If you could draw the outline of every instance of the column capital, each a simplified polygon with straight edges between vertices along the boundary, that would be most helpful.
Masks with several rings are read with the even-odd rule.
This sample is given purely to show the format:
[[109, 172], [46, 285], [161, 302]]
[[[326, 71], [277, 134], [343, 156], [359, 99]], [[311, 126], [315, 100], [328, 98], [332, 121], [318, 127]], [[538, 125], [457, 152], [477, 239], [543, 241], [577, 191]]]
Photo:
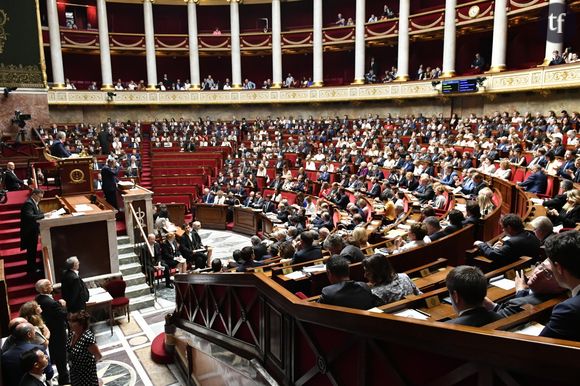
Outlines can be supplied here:
[[184, 2], [188, 4], [191, 3], [198, 4], [199, 2], [199, 0], [184, 0]]
[[243, 3], [243, 0], [226, 0], [228, 4], [229, 3], [233, 3], [232, 2], [240, 4]]
[[153, 3], [156, 1], [154, 0], [143, 0], [143, 2], [144, 4], [149, 3]]

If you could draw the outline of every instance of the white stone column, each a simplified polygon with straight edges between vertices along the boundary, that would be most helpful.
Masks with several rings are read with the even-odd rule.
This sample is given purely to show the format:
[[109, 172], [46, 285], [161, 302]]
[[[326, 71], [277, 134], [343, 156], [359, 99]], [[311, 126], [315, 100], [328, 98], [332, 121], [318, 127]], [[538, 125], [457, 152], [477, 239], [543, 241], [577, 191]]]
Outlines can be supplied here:
[[489, 72], [500, 72], [506, 69], [507, 34], [508, 27], [507, 12], [507, 0], [495, 0], [494, 11], [493, 39], [492, 48], [492, 57]]
[[354, 84], [364, 84], [365, 68], [365, 24], [366, 20], [365, 7], [365, 0], [356, 0], [355, 35], [355, 57]]
[[[398, 40], [398, 50], [397, 73], [397, 81], [405, 81], [409, 79], [409, 27], [410, 5], [410, 0], [400, 0], [399, 11]], [[377, 79], [382, 75], [376, 73]]]
[[455, 22], [456, 10], [456, 0], [446, 0], [445, 7], [444, 41], [443, 54], [443, 60], [442, 77], [451, 77], [455, 75], [456, 33], [456, 26]]
[[319, 87], [323, 85], [323, 12], [322, 14], [323, 6], [322, 0], [314, 0], [313, 5], [313, 86]]
[[282, 61], [281, 38], [281, 7], [280, 0], [272, 0], [272, 88], [280, 88], [282, 84]]
[[113, 90], [113, 85], [109, 40], [109, 35], [107, 15], [106, 4], [106, 0], [97, 0], [98, 24], [100, 54], [102, 81], [102, 90]]
[[60, 30], [56, 0], [47, 0], [47, 10], [49, 30], [51, 61], [53, 80], [53, 89], [65, 89], [65, 84], [64, 71], [62, 53], [61, 45]]
[[187, 0], [188, 26], [189, 51], [190, 73], [190, 78], [191, 88], [195, 90], [200, 90], [200, 75], [199, 50], [197, 20], [196, 5], [199, 0]]
[[145, 34], [146, 54], [147, 76], [147, 89], [151, 90], [155, 90], [157, 85], [157, 78], [156, 59], [155, 44], [152, 1], [154, 0], [144, 0], [144, 24]]
[[545, 53], [544, 65], [548, 65], [552, 58], [553, 51], [558, 51], [561, 56], [564, 49], [564, 31], [566, 15], [566, 0], [549, 0], [548, 20]]
[[239, 23], [239, 0], [228, 0], [230, 4], [230, 18], [231, 32], [230, 36], [231, 42], [231, 52], [232, 74], [232, 89], [239, 89], [242, 87], [241, 64], [240, 32]]

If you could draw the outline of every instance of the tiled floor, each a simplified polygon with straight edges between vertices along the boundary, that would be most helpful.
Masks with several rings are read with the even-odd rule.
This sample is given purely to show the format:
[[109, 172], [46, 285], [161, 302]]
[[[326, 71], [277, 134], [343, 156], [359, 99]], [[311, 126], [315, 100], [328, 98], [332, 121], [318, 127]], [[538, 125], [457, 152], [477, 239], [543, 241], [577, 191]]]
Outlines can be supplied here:
[[[127, 318], [118, 318], [111, 334], [109, 325], [105, 322], [100, 322], [92, 326], [103, 357], [102, 361], [98, 363], [97, 369], [100, 377], [106, 386], [156, 386], [185, 385], [186, 383], [182, 378], [180, 372], [175, 365], [158, 365], [151, 360], [150, 351], [151, 342], [160, 333], [164, 331], [165, 314], [174, 310], [175, 306], [175, 291], [161, 285], [157, 293], [157, 300], [155, 306], [137, 311], [131, 312], [131, 322], [127, 322]], [[225, 231], [201, 230], [200, 235], [205, 245], [213, 246], [213, 257], [224, 259], [231, 257], [233, 251], [250, 244], [249, 237]]]

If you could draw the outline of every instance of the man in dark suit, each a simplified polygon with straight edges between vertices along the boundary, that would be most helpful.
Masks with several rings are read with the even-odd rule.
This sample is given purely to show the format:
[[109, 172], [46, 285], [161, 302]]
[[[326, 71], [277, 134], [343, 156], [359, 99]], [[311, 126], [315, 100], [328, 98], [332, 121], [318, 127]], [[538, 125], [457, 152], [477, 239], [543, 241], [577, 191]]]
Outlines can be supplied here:
[[251, 239], [252, 247], [254, 251], [254, 256], [255, 260], [259, 261], [263, 259], [268, 253], [267, 248], [261, 241], [259, 237], [255, 236], [252, 236]]
[[503, 317], [506, 317], [522, 311], [525, 304], [537, 305], [552, 298], [556, 295], [562, 293], [564, 290], [555, 279], [553, 273], [553, 267], [548, 258], [542, 263], [537, 265], [527, 279], [522, 271], [516, 272], [515, 283], [516, 292], [515, 297], [497, 305], [486, 298], [486, 307], [496, 312]]
[[320, 246], [314, 245], [314, 236], [313, 232], [309, 231], [303, 231], [300, 235], [300, 246], [293, 257], [292, 264], [297, 264], [322, 258], [322, 254]]
[[43, 370], [48, 366], [49, 362], [48, 357], [41, 349], [31, 349], [23, 353], [20, 357], [20, 367], [25, 372], [17, 386], [50, 386], [52, 383], [46, 381], [46, 377]]
[[51, 155], [55, 157], [62, 158], [67, 158], [71, 156], [71, 153], [66, 149], [65, 145], [66, 139], [66, 133], [61, 131], [57, 133], [56, 138], [51, 147]]
[[273, 203], [268, 195], [265, 195], [262, 209], [263, 209], [264, 213], [276, 213], [276, 205]]
[[423, 220], [424, 224], [426, 225], [428, 236], [431, 241], [435, 241], [447, 235], [445, 231], [442, 228], [440, 224], [439, 218], [435, 216], [429, 216]]
[[35, 287], [38, 294], [35, 299], [42, 309], [42, 317], [51, 334], [49, 341], [49, 348], [52, 361], [57, 367], [59, 385], [65, 385], [70, 383], [70, 379], [67, 364], [67, 356], [66, 351], [67, 337], [66, 333], [67, 327], [67, 321], [66, 302], [63, 298], [56, 302], [52, 296], [53, 289], [52, 284], [49, 279], [41, 279], [36, 283]]
[[545, 194], [547, 186], [547, 176], [544, 174], [542, 166], [541, 167], [539, 164], [532, 167], [532, 172], [525, 181], [518, 183], [519, 186], [523, 187], [525, 191], [538, 194]]
[[[13, 333], [15, 343], [12, 347], [2, 353], [1, 361], [2, 365], [2, 373], [3, 385], [18, 385], [25, 374], [25, 370], [21, 368], [21, 355], [26, 352], [32, 350], [40, 350], [46, 354], [43, 346], [31, 343], [35, 336], [35, 330], [31, 323], [23, 322], [16, 326]], [[45, 366], [44, 373], [49, 381], [55, 373], [51, 366]]]
[[518, 215], [512, 214], [508, 214], [501, 218], [500, 223], [507, 237], [493, 246], [481, 241], [475, 241], [474, 245], [478, 247], [485, 257], [501, 264], [508, 264], [515, 261], [522, 256], [529, 256], [536, 260], [538, 259], [540, 252], [540, 242], [534, 234], [525, 230], [522, 219]]
[[383, 304], [382, 300], [373, 294], [366, 283], [350, 280], [349, 261], [343, 257], [335, 255], [330, 258], [326, 263], [326, 270], [331, 285], [324, 287], [318, 302], [324, 304], [367, 310]]
[[338, 195], [333, 201], [341, 210], [345, 210], [350, 200], [346, 193], [346, 191], [342, 186], [339, 190], [339, 194]]
[[196, 265], [194, 259], [194, 251], [193, 253], [194, 247], [192, 237], [192, 229], [189, 223], [183, 225], [184, 232], [180, 238], [179, 243], [179, 250], [182, 256], [187, 260], [188, 264], [192, 265], [192, 266]]
[[555, 235], [547, 239], [545, 244], [546, 254], [552, 265], [552, 271], [555, 278], [560, 286], [571, 291], [571, 297], [553, 308], [550, 319], [541, 333], [540, 336], [580, 341], [580, 304], [580, 231], [572, 230]]
[[565, 179], [572, 179], [576, 170], [574, 157], [575, 157], [573, 151], [567, 150], [564, 155], [564, 162], [557, 172], [557, 175]]
[[572, 181], [568, 180], [562, 180], [560, 184], [560, 188], [558, 194], [554, 198], [543, 201], [543, 206], [549, 209], [555, 209], [559, 212], [566, 203], [567, 199], [567, 192], [573, 189], [573, 185]]
[[102, 185], [103, 192], [105, 196], [106, 201], [112, 206], [116, 209], [118, 209], [117, 198], [117, 184], [118, 180], [117, 177], [119, 169], [117, 164], [114, 159], [108, 159], [106, 165], [101, 169]]
[[198, 232], [201, 228], [201, 222], [197, 221], [192, 222], [191, 234], [194, 253], [195, 269], [202, 269], [207, 267], [211, 258], [212, 253], [212, 249], [203, 245], [201, 238]]
[[12, 162], [8, 162], [6, 170], [4, 177], [4, 185], [6, 190], [11, 191], [16, 191], [21, 189], [25, 185], [24, 182], [17, 177], [14, 171], [15, 169], [15, 164]]
[[204, 194], [202, 197], [202, 202], [208, 204], [213, 204], [214, 202], [215, 195], [207, 188], [204, 189]]
[[79, 275], [80, 262], [76, 256], [72, 256], [67, 259], [65, 265], [66, 269], [63, 273], [61, 280], [61, 287], [62, 297], [66, 302], [68, 313], [75, 313], [85, 309], [86, 303], [89, 299], [89, 292], [84, 282]]
[[419, 180], [419, 185], [413, 193], [414, 196], [418, 198], [421, 204], [424, 204], [433, 199], [435, 193], [433, 189], [432, 184], [430, 184], [430, 177], [426, 174], [422, 174]]
[[21, 209], [20, 220], [21, 218], [20, 229], [20, 250], [26, 250], [27, 262], [27, 270], [30, 275], [37, 275], [41, 273], [41, 271], [36, 263], [37, 248], [39, 232], [39, 225], [37, 221], [44, 218], [44, 213], [39, 209], [39, 204], [44, 194], [43, 190], [37, 189], [33, 189], [30, 197], [26, 200]]
[[447, 323], [478, 327], [488, 324], [497, 320], [501, 319], [501, 316], [494, 312], [486, 309], [483, 305], [487, 290], [487, 280], [482, 271], [476, 267], [462, 265], [457, 267], [450, 271], [446, 278], [446, 283], [452, 302], [453, 307], [459, 317], [447, 321]]

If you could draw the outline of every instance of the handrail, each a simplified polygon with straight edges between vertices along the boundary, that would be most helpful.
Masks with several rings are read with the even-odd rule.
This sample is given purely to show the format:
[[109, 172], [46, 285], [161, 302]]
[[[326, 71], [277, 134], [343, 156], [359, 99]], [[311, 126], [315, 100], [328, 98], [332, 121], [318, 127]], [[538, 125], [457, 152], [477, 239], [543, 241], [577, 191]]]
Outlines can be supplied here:
[[147, 235], [146, 235], [138, 217], [137, 216], [132, 203], [129, 203], [129, 205], [133, 218], [134, 221], [137, 225], [143, 238], [145, 245], [146, 245], [151, 256], [154, 256], [154, 252], [151, 246], [147, 241], [148, 240]]

